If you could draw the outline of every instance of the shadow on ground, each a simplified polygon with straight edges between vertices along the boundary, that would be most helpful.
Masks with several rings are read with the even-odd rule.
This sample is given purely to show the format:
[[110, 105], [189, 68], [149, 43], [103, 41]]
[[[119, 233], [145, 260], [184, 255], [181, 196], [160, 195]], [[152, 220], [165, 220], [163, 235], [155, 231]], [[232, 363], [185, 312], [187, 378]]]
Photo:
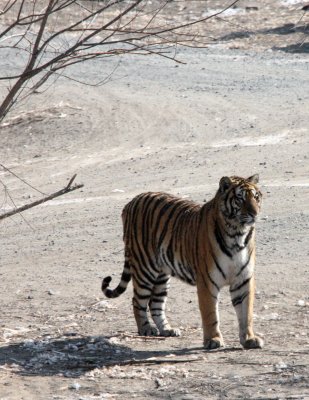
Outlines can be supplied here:
[[200, 355], [204, 348], [187, 348], [179, 350], [173, 350], [173, 359], [167, 357], [172, 355], [170, 351], [134, 351], [130, 348], [115, 342], [115, 337], [110, 338], [101, 336], [99, 337], [81, 337], [39, 340], [28, 340], [18, 343], [5, 345], [0, 347], [0, 367], [7, 369], [17, 374], [26, 375], [48, 376], [61, 374], [64, 376], [80, 376], [87, 372], [96, 368], [109, 367], [117, 365], [138, 365], [142, 364], [146, 365], [166, 363], [179, 363], [189, 361], [183, 357]]
[[280, 47], [275, 47], [272, 49], [283, 51], [289, 53], [309, 53], [309, 42], [305, 43], [301, 43], [293, 45], [286, 46]]
[[[252, 31], [247, 30], [243, 31], [233, 32], [218, 38], [218, 41], [229, 41], [237, 39], [244, 39], [249, 38], [255, 35], [291, 35], [296, 33], [308, 34], [308, 26], [297, 26], [294, 24], [290, 23], [277, 27], [268, 29], [264, 29]], [[309, 43], [303, 40], [298, 43], [291, 45], [279, 47], [272, 47], [273, 50], [280, 50], [285, 52], [296, 53], [309, 53]]]

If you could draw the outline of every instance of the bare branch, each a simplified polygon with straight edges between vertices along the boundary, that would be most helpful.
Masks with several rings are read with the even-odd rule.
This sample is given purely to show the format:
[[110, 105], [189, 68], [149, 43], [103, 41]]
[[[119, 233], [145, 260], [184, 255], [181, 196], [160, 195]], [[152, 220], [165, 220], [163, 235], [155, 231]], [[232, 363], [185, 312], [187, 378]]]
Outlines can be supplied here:
[[17, 214], [46, 202], [60, 196], [70, 192], [74, 191], [83, 187], [84, 186], [83, 184], [79, 184], [72, 186], [71, 186], [76, 176], [77, 175], [74, 175], [69, 182], [67, 186], [60, 190], [45, 197], [33, 202], [14, 209], [1, 215], [0, 216], [0, 220], [10, 217], [13, 215]]
[[10, 0], [4, 5], [4, 6], [2, 10], [0, 10], [0, 15], [3, 15], [9, 11], [15, 4], [19, 0], [15, 0], [11, 2]]
[[43, 195], [47, 195], [44, 193], [37, 189], [32, 185], [19, 176], [14, 172], [13, 171], [2, 164], [0, 164], [0, 168], [1, 167], [6, 171], [8, 172], [15, 177], [28, 186], [38, 192]]
[[192, 21], [182, 22], [175, 18], [169, 21], [165, 19], [166, 15], [163, 11], [169, 7], [170, 2], [165, 0], [153, 6], [146, 0], [129, 1], [125, 0], [93, 1], [85, 3], [77, 0], [33, 0], [29, 2], [22, 0], [7, 1], [0, 13], [10, 17], [8, 25], [0, 33], [0, 51], [14, 49], [14, 53], [19, 52], [20, 59], [28, 58], [23, 67], [12, 69], [11, 73], [0, 77], [0, 81], [8, 82], [9, 93], [1, 99], [0, 110], [0, 122], [17, 101], [28, 96], [42, 86], [54, 75], [72, 65], [90, 60], [129, 54], [157, 55], [178, 62], [174, 54], [167, 54], [174, 46], [206, 47], [208, 39], [205, 34], [201, 34], [197, 28], [212, 18], [217, 18], [228, 9], [236, 4], [240, 0], [235, 0], [223, 9], [212, 14]]

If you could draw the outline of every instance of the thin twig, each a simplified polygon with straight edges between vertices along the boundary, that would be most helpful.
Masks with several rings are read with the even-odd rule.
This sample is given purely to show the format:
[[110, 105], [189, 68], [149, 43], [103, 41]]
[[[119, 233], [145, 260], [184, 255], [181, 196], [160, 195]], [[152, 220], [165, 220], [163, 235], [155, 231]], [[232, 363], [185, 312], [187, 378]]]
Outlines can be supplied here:
[[24, 211], [39, 205], [55, 198], [65, 194], [81, 188], [85, 185], [79, 184], [74, 186], [70, 186], [74, 180], [76, 176], [77, 175], [74, 175], [69, 182], [69, 184], [64, 188], [43, 198], [28, 204], [21, 206], [1, 215], [0, 216], [0, 220], [7, 218], [18, 213], [20, 213]]
[[0, 164], [0, 168], [1, 166], [3, 169], [11, 174], [25, 184], [34, 190], [38, 192], [43, 195], [45, 195], [47, 194], [43, 192], [36, 188], [32, 185], [19, 176], [7, 167], [2, 164]]
[[79, 369], [77, 368], [86, 369], [101, 368], [103, 367], [108, 368], [118, 366], [120, 367], [134, 365], [147, 365], [170, 364], [174, 364], [192, 362], [200, 361], [203, 359], [199, 358], [175, 359], [164, 358], [156, 359], [158, 358], [140, 359], [135, 359], [120, 361], [115, 361], [107, 362], [102, 365], [102, 360], [98, 359], [98, 357], [83, 357], [83, 362], [78, 364], [78, 362], [74, 365], [65, 365], [65, 369]]
[[[0, 80], [12, 85], [9, 89], [8, 93], [0, 103], [0, 122], [14, 105], [34, 92], [53, 76], [59, 74], [64, 69], [75, 64], [96, 59], [119, 56], [123, 54], [136, 54], [155, 55], [170, 59], [179, 63], [175, 56], [169, 56], [159, 48], [168, 45], [183, 45], [196, 47], [196, 38], [203, 39], [195, 32], [191, 32], [192, 27], [204, 23], [213, 18], [219, 18], [222, 13], [236, 4], [240, 0], [230, 0], [228, 5], [217, 12], [193, 21], [166, 23], [160, 23], [160, 17], [169, 0], [160, 1], [157, 8], [148, 10], [147, 3], [142, 0], [136, 0], [129, 2], [122, 0], [113, 0], [106, 2], [97, 2], [96, 6], [90, 7], [73, 0], [47, 0], [43, 9], [38, 0], [32, 0], [31, 11], [27, 11], [27, 2], [23, 0], [19, 2], [12, 0], [12, 3], [8, 2], [4, 5], [3, 14], [12, 8], [16, 8], [12, 23], [0, 33], [0, 39], [8, 42], [0, 48], [17, 48], [28, 53], [28, 60], [22, 68], [16, 74], [0, 76]], [[53, 26], [57, 18], [65, 14], [73, 15], [73, 20], [66, 18], [62, 26]], [[107, 18], [102, 18], [98, 21], [98, 17], [107, 14]], [[73, 6], [79, 6], [78, 14]], [[92, 51], [97, 46], [101, 51]], [[27, 87], [28, 81], [32, 84]], [[158, 24], [153, 23], [158, 20]]]

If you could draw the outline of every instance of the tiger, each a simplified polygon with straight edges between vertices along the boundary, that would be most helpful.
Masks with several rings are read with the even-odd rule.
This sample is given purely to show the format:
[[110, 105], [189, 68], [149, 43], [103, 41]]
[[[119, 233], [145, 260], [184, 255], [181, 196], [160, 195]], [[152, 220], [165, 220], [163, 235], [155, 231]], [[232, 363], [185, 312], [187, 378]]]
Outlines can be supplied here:
[[[255, 292], [255, 281], [254, 274], [256, 246], [255, 241], [255, 224], [261, 208], [262, 194], [258, 187], [259, 175], [255, 174], [247, 178], [235, 176], [225, 176], [220, 179], [219, 186], [213, 199], [201, 205], [193, 201], [162, 192], [152, 192], [142, 193], [133, 198], [124, 208], [122, 214], [125, 261], [120, 283], [113, 291], [109, 286], [112, 278], [108, 276], [103, 279], [102, 290], [107, 298], [115, 298], [123, 293], [132, 277], [133, 283], [133, 309], [139, 335], [146, 336], [158, 335], [165, 336], [180, 336], [180, 330], [170, 326], [165, 314], [166, 302], [172, 276], [197, 287], [198, 302], [202, 321], [204, 349], [212, 350], [225, 346], [220, 329], [218, 305], [220, 289], [228, 285], [232, 303], [238, 319], [240, 344], [246, 349], [263, 348], [264, 340], [253, 332], [253, 307]], [[155, 326], [148, 319], [149, 310]]]

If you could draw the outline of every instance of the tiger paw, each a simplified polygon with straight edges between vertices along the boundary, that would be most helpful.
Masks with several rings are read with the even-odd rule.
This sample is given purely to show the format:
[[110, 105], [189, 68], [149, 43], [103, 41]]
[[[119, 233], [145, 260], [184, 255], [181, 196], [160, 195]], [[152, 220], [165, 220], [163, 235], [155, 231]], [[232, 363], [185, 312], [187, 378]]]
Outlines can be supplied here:
[[140, 329], [139, 328], [139, 332], [138, 332], [140, 336], [158, 336], [159, 334], [159, 332], [157, 328], [148, 324], [146, 325]]
[[263, 339], [257, 336], [254, 337], [249, 339], [248, 339], [243, 343], [243, 347], [246, 349], [254, 349], [263, 348], [264, 344], [264, 343]]
[[224, 346], [224, 342], [223, 342], [222, 338], [218, 337], [216, 337], [209, 339], [205, 339], [204, 342], [204, 348], [207, 350], [212, 350], [217, 349]]
[[160, 332], [160, 336], [169, 337], [177, 337], [181, 335], [180, 330], [176, 328], [177, 329], [171, 328], [169, 329], [165, 329], [161, 331]]

